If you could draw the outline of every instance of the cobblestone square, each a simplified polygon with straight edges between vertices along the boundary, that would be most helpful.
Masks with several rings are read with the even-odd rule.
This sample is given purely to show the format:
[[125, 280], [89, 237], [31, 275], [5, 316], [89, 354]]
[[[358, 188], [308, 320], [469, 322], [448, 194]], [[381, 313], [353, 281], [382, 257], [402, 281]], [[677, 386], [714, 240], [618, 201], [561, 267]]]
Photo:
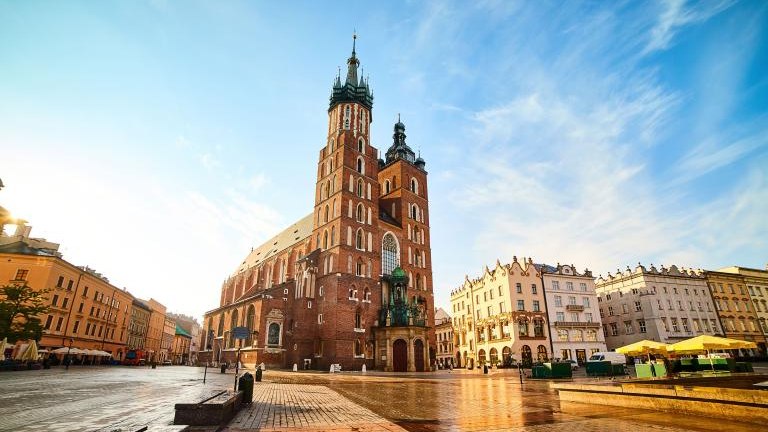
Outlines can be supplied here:
[[[337, 374], [267, 370], [263, 381], [255, 383], [253, 404], [243, 408], [224, 430], [228, 432], [305, 430], [312, 431], [410, 431], [414, 432], [441, 431], [721, 431], [747, 432], [760, 429], [759, 425], [729, 422], [708, 418], [576, 403], [561, 403], [547, 381], [524, 380], [522, 386], [515, 370], [494, 370], [488, 375], [466, 370], [443, 371], [427, 374], [401, 374], [346, 372]], [[171, 366], [152, 369], [145, 367], [93, 367], [0, 373], [0, 431], [136, 431], [145, 426], [168, 425], [172, 423], [175, 403], [192, 401], [200, 394], [215, 388], [232, 388], [235, 376], [231, 371], [223, 375], [216, 369], [208, 368], [207, 384], [202, 384], [203, 368]]]

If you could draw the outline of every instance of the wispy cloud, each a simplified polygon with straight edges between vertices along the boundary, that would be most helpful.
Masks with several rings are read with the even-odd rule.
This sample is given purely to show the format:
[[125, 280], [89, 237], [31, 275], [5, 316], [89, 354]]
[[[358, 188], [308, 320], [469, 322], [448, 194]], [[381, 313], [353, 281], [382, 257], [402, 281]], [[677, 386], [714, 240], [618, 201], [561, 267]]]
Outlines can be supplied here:
[[673, 181], [674, 184], [684, 183], [731, 164], [751, 154], [756, 150], [761, 149], [768, 150], [768, 129], [761, 129], [746, 137], [730, 142], [722, 142], [718, 137], [714, 137], [693, 147], [686, 155], [682, 157], [681, 162], [676, 168], [677, 176]]
[[686, 5], [686, 0], [662, 0], [661, 3], [663, 10], [658, 19], [657, 23], [650, 32], [650, 38], [643, 52], [645, 54], [660, 50], [664, 50], [668, 48], [677, 31], [684, 26], [698, 23], [704, 21], [730, 7], [735, 3], [731, 0], [727, 0], [715, 2], [697, 2], [689, 6]]

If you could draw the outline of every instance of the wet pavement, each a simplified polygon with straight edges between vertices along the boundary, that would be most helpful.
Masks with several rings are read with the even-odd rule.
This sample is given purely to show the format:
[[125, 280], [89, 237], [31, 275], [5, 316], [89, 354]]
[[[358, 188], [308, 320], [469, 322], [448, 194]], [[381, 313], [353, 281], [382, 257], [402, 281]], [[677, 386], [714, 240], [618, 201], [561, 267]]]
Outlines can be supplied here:
[[166, 425], [172, 423], [175, 403], [195, 398], [197, 394], [208, 388], [234, 386], [233, 374], [223, 375], [218, 372], [208, 369], [207, 384], [202, 384], [203, 368], [169, 366], [153, 369], [146, 367], [77, 367], [65, 370], [62, 366], [48, 370], [6, 372], [0, 373], [0, 431], [108, 431], [112, 432], [135, 431], [146, 425]]
[[[260, 430], [265, 431], [309, 430], [316, 431], [389, 431], [406, 430], [414, 432], [453, 431], [727, 431], [741, 432], [763, 430], [760, 425], [730, 422], [709, 418], [577, 403], [561, 403], [547, 381], [525, 380], [521, 386], [516, 370], [494, 370], [488, 375], [462, 370], [397, 375], [374, 372], [346, 372], [338, 374], [277, 371], [268, 370], [264, 374], [264, 381], [255, 385], [254, 404], [240, 412], [229, 426], [230, 431]], [[202, 384], [203, 368], [168, 366], [155, 369], [123, 367], [93, 367], [0, 373], [0, 431], [133, 431], [147, 425], [166, 425], [172, 422], [175, 403], [189, 401], [208, 388], [232, 388], [234, 376], [209, 369], [207, 385]]]

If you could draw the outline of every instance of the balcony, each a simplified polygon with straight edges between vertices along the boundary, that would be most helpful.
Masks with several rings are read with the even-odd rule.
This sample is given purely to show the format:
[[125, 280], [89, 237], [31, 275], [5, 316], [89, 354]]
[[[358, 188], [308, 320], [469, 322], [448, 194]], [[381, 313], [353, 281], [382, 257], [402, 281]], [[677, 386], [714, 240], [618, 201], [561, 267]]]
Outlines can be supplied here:
[[581, 322], [559, 321], [554, 322], [555, 327], [569, 327], [592, 328], [598, 328], [602, 325], [598, 322]]
[[566, 311], [578, 312], [582, 312], [584, 310], [584, 306], [582, 305], [576, 305], [568, 304], [570, 305], [566, 305]]

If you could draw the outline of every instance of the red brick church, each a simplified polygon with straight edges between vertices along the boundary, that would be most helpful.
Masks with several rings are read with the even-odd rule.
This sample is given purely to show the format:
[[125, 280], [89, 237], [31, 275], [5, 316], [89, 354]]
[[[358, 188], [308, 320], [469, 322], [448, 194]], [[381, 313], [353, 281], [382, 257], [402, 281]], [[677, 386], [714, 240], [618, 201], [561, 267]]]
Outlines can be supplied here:
[[[354, 43], [345, 80], [337, 75], [330, 98], [326, 144], [319, 150], [314, 205], [312, 212], [251, 252], [222, 286], [219, 307], [205, 313], [201, 361], [234, 361], [239, 347], [243, 363], [287, 368], [297, 364], [299, 368], [327, 370], [333, 364], [340, 364], [343, 370], [377, 369], [388, 371], [429, 371], [435, 360], [434, 305], [432, 282], [427, 179], [424, 162], [406, 143], [405, 126], [399, 120], [394, 126], [393, 141], [381, 160], [370, 139], [373, 97], [367, 81], [358, 75], [359, 62]], [[235, 339], [234, 327], [247, 327], [247, 339]]]

